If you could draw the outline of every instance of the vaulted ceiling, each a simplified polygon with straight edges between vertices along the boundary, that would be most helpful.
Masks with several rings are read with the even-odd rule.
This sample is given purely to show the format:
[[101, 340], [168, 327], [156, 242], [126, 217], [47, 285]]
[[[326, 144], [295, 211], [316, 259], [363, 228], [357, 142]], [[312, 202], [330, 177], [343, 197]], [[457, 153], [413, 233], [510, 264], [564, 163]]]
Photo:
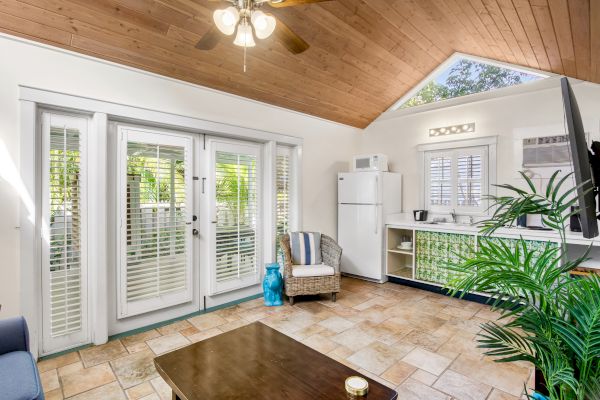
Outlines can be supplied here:
[[274, 37], [259, 42], [257, 47], [248, 50], [248, 72], [242, 72], [243, 51], [227, 38], [210, 51], [200, 51], [193, 46], [212, 25], [212, 11], [223, 4], [203, 0], [0, 0], [0, 31], [86, 54], [358, 127], [365, 127], [455, 51], [512, 63], [600, 83], [600, 0], [333, 0], [329, 2], [271, 10], [312, 46], [301, 55], [291, 55]]

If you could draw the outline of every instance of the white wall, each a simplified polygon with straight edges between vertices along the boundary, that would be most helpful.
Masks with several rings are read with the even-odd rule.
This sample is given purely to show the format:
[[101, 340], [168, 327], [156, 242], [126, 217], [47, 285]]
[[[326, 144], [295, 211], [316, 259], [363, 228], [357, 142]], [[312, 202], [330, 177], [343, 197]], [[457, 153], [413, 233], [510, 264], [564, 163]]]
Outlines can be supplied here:
[[19, 84], [186, 116], [300, 137], [304, 139], [303, 154], [303, 228], [336, 235], [336, 172], [347, 169], [347, 160], [355, 151], [360, 131], [354, 128], [178, 81], [17, 39], [0, 35], [0, 52], [3, 56], [0, 65], [0, 300], [1, 307], [0, 318], [19, 314], [19, 214], [20, 198], [12, 183], [18, 181], [19, 149]]
[[[382, 118], [369, 126], [360, 140], [360, 151], [364, 153], [379, 152], [386, 154], [390, 157], [390, 166], [392, 171], [403, 173], [403, 211], [408, 212], [420, 208], [419, 195], [422, 190], [419, 172], [420, 165], [416, 148], [418, 144], [498, 135], [497, 156], [497, 183], [515, 183], [521, 160], [519, 143], [522, 135], [545, 136], [564, 134], [562, 100], [559, 85], [554, 88], [503, 97], [389, 119]], [[582, 83], [574, 85], [574, 91], [580, 108], [586, 131], [590, 132], [594, 137], [598, 137], [600, 112], [600, 85]], [[477, 131], [473, 134], [452, 135], [444, 138], [429, 138], [428, 129], [464, 123], [475, 122]]]

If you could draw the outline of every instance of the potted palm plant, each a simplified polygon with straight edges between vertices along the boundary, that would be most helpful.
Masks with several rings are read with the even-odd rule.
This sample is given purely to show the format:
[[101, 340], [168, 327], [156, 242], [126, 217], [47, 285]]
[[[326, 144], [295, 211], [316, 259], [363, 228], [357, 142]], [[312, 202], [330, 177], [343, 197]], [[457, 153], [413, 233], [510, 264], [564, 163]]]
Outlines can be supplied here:
[[[600, 276], [594, 275], [578, 279], [569, 273], [587, 259], [591, 246], [580, 257], [569, 257], [566, 236], [571, 209], [577, 202], [576, 188], [563, 189], [570, 175], [559, 178], [558, 170], [549, 181], [545, 191], [539, 193], [532, 182], [525, 174], [520, 173], [528, 186], [527, 191], [511, 185], [497, 185], [507, 194], [491, 196], [493, 215], [482, 223], [478, 246], [473, 255], [450, 266], [454, 277], [447, 286], [453, 295], [462, 296], [470, 292], [481, 292], [489, 294], [491, 307], [501, 312], [498, 321], [484, 323], [478, 341], [485, 354], [498, 362], [525, 361], [534, 365], [539, 383], [529, 397], [538, 399], [546, 397], [553, 400], [600, 400]], [[500, 239], [498, 230], [512, 225], [517, 218], [524, 214], [540, 214], [545, 225], [556, 232], [558, 239], [535, 247], [522, 238], [509, 240]]]

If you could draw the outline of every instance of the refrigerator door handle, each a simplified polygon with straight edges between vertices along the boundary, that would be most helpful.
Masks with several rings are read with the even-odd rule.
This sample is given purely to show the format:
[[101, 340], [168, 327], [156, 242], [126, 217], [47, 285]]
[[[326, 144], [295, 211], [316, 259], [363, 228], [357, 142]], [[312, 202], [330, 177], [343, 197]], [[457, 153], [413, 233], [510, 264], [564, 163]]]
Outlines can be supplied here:
[[377, 174], [375, 177], [375, 197], [374, 202], [375, 204], [379, 204], [380, 203], [379, 194], [379, 177]]
[[378, 208], [379, 208], [376, 204], [375, 209], [375, 235], [379, 234], [378, 233]]

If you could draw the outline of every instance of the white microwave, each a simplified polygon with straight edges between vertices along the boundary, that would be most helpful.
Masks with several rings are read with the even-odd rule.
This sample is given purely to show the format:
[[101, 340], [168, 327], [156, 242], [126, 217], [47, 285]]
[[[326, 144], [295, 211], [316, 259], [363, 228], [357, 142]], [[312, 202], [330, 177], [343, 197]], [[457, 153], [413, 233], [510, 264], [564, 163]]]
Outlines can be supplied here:
[[388, 172], [388, 156], [381, 154], [372, 154], [370, 155], [358, 155], [353, 157], [352, 162], [352, 171], [356, 172], [359, 171], [377, 171]]

